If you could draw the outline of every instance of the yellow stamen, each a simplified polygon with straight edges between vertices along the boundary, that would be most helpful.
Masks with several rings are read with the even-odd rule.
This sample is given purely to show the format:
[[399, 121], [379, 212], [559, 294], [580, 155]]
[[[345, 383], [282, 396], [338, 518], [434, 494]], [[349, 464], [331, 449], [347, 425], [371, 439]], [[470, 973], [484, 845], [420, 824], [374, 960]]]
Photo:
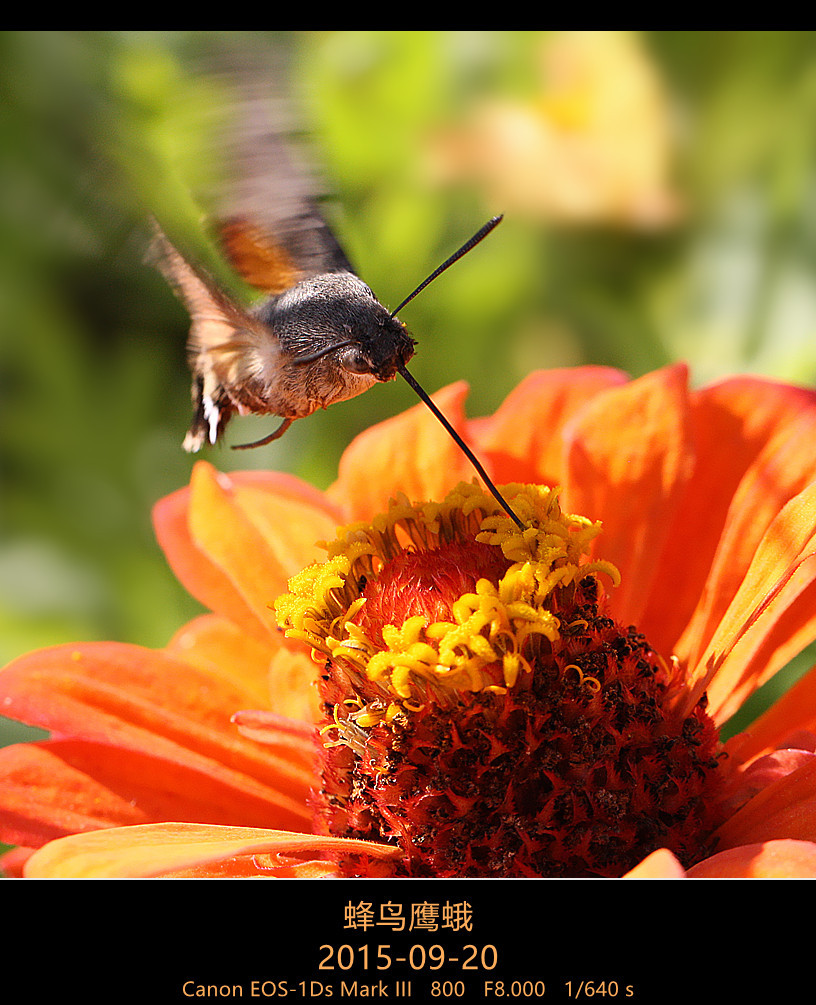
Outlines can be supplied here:
[[[504, 691], [515, 686], [520, 676], [532, 672], [525, 650], [536, 636], [554, 643], [560, 636], [560, 622], [549, 606], [553, 593], [589, 575], [605, 573], [617, 584], [618, 572], [609, 562], [585, 560], [591, 543], [600, 531], [600, 523], [561, 512], [557, 491], [543, 486], [505, 485], [505, 496], [526, 526], [522, 532], [496, 502], [475, 484], [460, 483], [442, 502], [411, 505], [403, 495], [393, 500], [387, 513], [376, 516], [370, 524], [359, 522], [340, 529], [334, 542], [325, 543], [328, 561], [308, 567], [290, 580], [289, 591], [275, 603], [278, 620], [289, 638], [297, 638], [381, 688], [383, 701], [366, 706], [329, 728], [354, 729], [371, 726], [402, 709], [417, 710], [430, 692], [438, 698], [447, 691]], [[384, 648], [370, 639], [355, 621], [366, 601], [360, 584], [373, 582], [384, 565], [407, 549], [420, 552], [470, 540], [500, 548], [510, 567], [496, 585], [485, 578], [450, 604], [453, 620], [431, 623], [422, 614], [409, 617], [400, 625], [382, 626]], [[577, 669], [580, 683], [600, 689], [600, 682]]]
[[571, 670], [577, 671], [579, 686], [587, 685], [589, 690], [596, 694], [601, 691], [601, 683], [596, 677], [589, 675], [585, 675], [581, 667], [576, 664], [570, 664], [564, 667], [564, 673]]

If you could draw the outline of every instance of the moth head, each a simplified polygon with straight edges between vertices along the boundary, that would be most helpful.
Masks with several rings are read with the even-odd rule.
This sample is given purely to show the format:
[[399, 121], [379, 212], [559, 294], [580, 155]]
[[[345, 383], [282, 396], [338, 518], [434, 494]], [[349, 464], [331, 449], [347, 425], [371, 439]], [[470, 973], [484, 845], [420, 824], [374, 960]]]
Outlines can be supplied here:
[[416, 344], [403, 324], [386, 309], [358, 277], [348, 274], [322, 276], [301, 284], [274, 305], [274, 321], [278, 329], [290, 334], [294, 352], [289, 364], [298, 367], [323, 361], [325, 365], [337, 366], [351, 374], [372, 376], [378, 381], [390, 381], [414, 354]]
[[383, 310], [376, 312], [366, 325], [361, 328], [345, 348], [338, 353], [338, 361], [349, 372], [357, 374], [371, 374], [379, 381], [387, 381], [394, 378], [400, 367], [404, 366], [414, 355], [416, 343], [403, 324]]

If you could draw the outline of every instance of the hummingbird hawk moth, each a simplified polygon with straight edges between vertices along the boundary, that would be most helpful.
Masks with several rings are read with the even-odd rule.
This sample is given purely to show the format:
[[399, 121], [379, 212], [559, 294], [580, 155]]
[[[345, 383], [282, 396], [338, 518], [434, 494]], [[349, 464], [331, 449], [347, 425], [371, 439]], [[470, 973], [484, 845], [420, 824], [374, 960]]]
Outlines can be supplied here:
[[278, 135], [270, 133], [256, 139], [249, 170], [242, 171], [243, 197], [233, 201], [238, 209], [217, 220], [215, 228], [227, 260], [246, 283], [266, 294], [253, 308], [243, 307], [206, 273], [182, 255], [155, 222], [151, 257], [184, 303], [192, 319], [187, 349], [192, 373], [193, 420], [182, 446], [191, 453], [220, 440], [233, 414], [271, 414], [283, 420], [272, 433], [252, 443], [237, 445], [235, 450], [259, 446], [280, 438], [293, 422], [331, 404], [357, 396], [376, 383], [402, 376], [435, 414], [471, 461], [491, 492], [517, 524], [523, 526], [503, 500], [476, 457], [406, 368], [417, 344], [395, 315], [420, 291], [482, 239], [502, 220], [495, 216], [430, 275], [393, 312], [386, 309], [356, 273], [310, 194], [303, 187]]

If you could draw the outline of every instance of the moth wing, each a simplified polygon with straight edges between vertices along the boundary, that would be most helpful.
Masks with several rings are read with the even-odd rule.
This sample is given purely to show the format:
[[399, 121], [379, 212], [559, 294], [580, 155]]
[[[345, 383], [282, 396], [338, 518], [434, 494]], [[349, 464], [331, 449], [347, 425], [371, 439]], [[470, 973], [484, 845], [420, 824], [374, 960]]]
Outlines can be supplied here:
[[234, 302], [202, 271], [192, 266], [173, 245], [155, 220], [150, 256], [185, 305], [191, 317], [189, 343], [191, 354], [207, 354], [215, 371], [223, 383], [228, 384], [251, 377], [256, 367], [255, 357], [262, 344], [267, 352], [272, 349], [268, 332], [263, 324]]
[[309, 216], [303, 213], [296, 219], [280, 219], [276, 221], [234, 217], [218, 222], [220, 244], [233, 268], [250, 285], [269, 294], [280, 294], [309, 277], [330, 272], [353, 271], [338, 243], [315, 206], [309, 207], [305, 205], [301, 208], [309, 211]]
[[[249, 56], [210, 69], [210, 77], [220, 96], [215, 104], [209, 141], [213, 154], [213, 180], [194, 196], [205, 208], [228, 262], [244, 281], [267, 294], [279, 295], [312, 276], [354, 271], [318, 206], [324, 193], [293, 135], [302, 129], [292, 115], [292, 102], [276, 97], [281, 78], [267, 70], [265, 56], [259, 63]], [[187, 307], [192, 320], [189, 342], [195, 416], [184, 447], [195, 451], [206, 440], [215, 443], [234, 410], [288, 415], [292, 402], [279, 400], [281, 375], [285, 362], [282, 337], [268, 317], [267, 305], [243, 308], [216, 285], [206, 273], [189, 263], [156, 225], [152, 258]]]
[[275, 103], [262, 83], [236, 82], [233, 107], [225, 125], [219, 147], [227, 184], [214, 206], [215, 228], [229, 263], [247, 283], [267, 293], [279, 294], [313, 275], [354, 270], [319, 206], [326, 192], [309, 160], [304, 140], [295, 141], [289, 103]]

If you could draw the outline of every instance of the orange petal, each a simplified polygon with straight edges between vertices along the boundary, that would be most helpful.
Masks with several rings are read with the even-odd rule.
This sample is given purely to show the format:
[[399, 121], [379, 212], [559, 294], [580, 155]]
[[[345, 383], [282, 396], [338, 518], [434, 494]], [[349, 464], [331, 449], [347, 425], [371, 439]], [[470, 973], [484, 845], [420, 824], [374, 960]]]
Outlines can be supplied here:
[[766, 752], [776, 749], [785, 742], [787, 738], [800, 731], [816, 732], [816, 667], [814, 667], [792, 686], [743, 733], [733, 738], [728, 745], [729, 756], [738, 764], [745, 763]]
[[564, 428], [588, 402], [607, 389], [625, 384], [629, 379], [620, 371], [609, 368], [588, 366], [571, 369], [537, 371], [525, 378], [508, 396], [493, 416], [469, 422], [467, 428], [477, 446], [477, 454], [483, 462], [489, 460], [494, 477], [499, 484], [513, 482], [561, 485], [566, 477], [565, 463]]
[[697, 608], [676, 648], [677, 656], [693, 665], [698, 661], [740, 587], [765, 535], [782, 509], [816, 479], [816, 413], [811, 409], [794, 419], [785, 423], [770, 436], [763, 449], [752, 461], [736, 489], [716, 552], [711, 558], [711, 569], [701, 590]]
[[240, 736], [230, 719], [233, 713], [250, 705], [250, 695], [229, 682], [160, 652], [118, 643], [92, 643], [56, 647], [30, 654], [13, 662], [0, 675], [0, 688], [6, 714], [54, 733], [140, 752], [181, 766], [268, 802], [277, 826], [301, 826], [306, 815], [305, 802], [312, 779], [311, 766], [292, 753], [272, 752]]
[[234, 713], [231, 720], [238, 728], [242, 735], [269, 746], [297, 748], [309, 756], [314, 756], [316, 730], [314, 726], [269, 711], [259, 710], [245, 710]]
[[179, 630], [166, 649], [169, 655], [179, 657], [194, 665], [239, 685], [247, 694], [247, 708], [274, 709], [277, 714], [312, 723], [319, 717], [319, 701], [316, 691], [316, 667], [301, 644], [296, 645], [279, 635], [274, 645], [262, 645], [229, 621], [217, 615], [202, 615]]
[[[153, 877], [190, 874], [194, 869], [197, 875], [297, 875], [298, 862], [305, 859], [307, 875], [316, 875], [316, 858], [325, 867], [325, 875], [335, 871], [330, 856], [341, 854], [357, 854], [388, 861], [399, 856], [398, 849], [375, 843], [244, 827], [215, 827], [178, 823], [166, 823], [111, 829], [67, 837], [50, 843], [30, 857], [25, 868], [25, 876], [30, 878]], [[247, 863], [254, 858], [257, 864]]]
[[264, 794], [224, 776], [193, 769], [189, 765], [108, 744], [69, 740], [19, 744], [0, 749], [0, 814], [2, 841], [36, 847], [64, 835], [116, 826], [171, 820], [234, 825], [267, 826], [271, 821], [298, 828], [308, 825], [310, 814], [304, 809], [300, 816], [278, 813]]
[[[388, 501], [398, 492], [404, 492], [411, 501], [440, 499], [461, 480], [472, 480], [476, 473], [465, 456], [427, 406], [419, 404], [399, 415], [371, 427], [356, 437], [344, 452], [339, 465], [339, 477], [326, 494], [353, 515], [354, 520], [369, 519], [387, 509]], [[460, 381], [431, 396], [453, 427], [465, 438], [464, 402], [469, 388]]]
[[809, 841], [787, 840], [773, 840], [729, 849], [714, 855], [691, 868], [687, 874], [692, 878], [816, 878], [816, 844]]
[[707, 689], [710, 701], [710, 712], [720, 723], [733, 713], [750, 693], [767, 680], [816, 637], [816, 482], [790, 501], [771, 523], [757, 549], [750, 567], [696, 668], [692, 666], [692, 686], [687, 697], [690, 704]]
[[[348, 518], [344, 511], [314, 487], [291, 475], [277, 472], [247, 471], [231, 473], [229, 477], [236, 502], [273, 552], [287, 579], [314, 561], [325, 558], [325, 551], [316, 545], [318, 541], [333, 537], [337, 527], [346, 523]], [[285, 592], [287, 584], [283, 582], [279, 592]]]
[[157, 536], [173, 570], [192, 595], [214, 611], [221, 613], [263, 642], [277, 630], [269, 605], [285, 590], [289, 576], [322, 555], [315, 542], [333, 535], [337, 525], [346, 521], [342, 513], [313, 488], [286, 474], [255, 472], [242, 472], [223, 476], [205, 462], [198, 462], [193, 470], [190, 486], [161, 500], [153, 510]]
[[[218, 473], [210, 466], [200, 462], [193, 469], [188, 520], [192, 537], [197, 546], [222, 573], [256, 618], [274, 638], [278, 630], [272, 605], [276, 597], [285, 591], [291, 570], [285, 567], [267, 535], [268, 525], [260, 528], [238, 494], [234, 480]], [[277, 530], [282, 536], [294, 529], [282, 521]]]
[[688, 411], [687, 370], [679, 364], [651, 374], [598, 396], [583, 409], [566, 433], [569, 450], [567, 461], [568, 476], [564, 486], [564, 509], [603, 521], [603, 532], [596, 542], [596, 553], [617, 566], [622, 576], [621, 585], [611, 594], [615, 616], [625, 624], [638, 624], [652, 589], [666, 588], [666, 584], [656, 584], [657, 558], [662, 551], [691, 470], [692, 455]]
[[626, 874], [623, 878], [650, 879], [661, 879], [684, 878], [686, 874], [684, 869], [674, 854], [667, 849], [659, 849], [652, 853]]
[[247, 693], [249, 702], [258, 707], [269, 707], [269, 668], [276, 646], [262, 644], [238, 628], [235, 623], [218, 615], [203, 615], [194, 619], [177, 631], [165, 649], [169, 656], [181, 659], [210, 673], [214, 673], [226, 680], [230, 680]]
[[779, 781], [816, 757], [813, 751], [794, 748], [782, 748], [770, 752], [756, 759], [742, 771], [739, 791], [746, 798], [751, 798], [770, 785]]
[[[733, 377], [690, 394], [691, 422], [694, 443], [695, 465], [658, 564], [657, 584], [670, 577], [671, 589], [654, 589], [639, 626], [657, 649], [665, 653], [678, 652], [677, 642], [699, 602], [707, 606], [715, 597], [730, 600], [735, 587], [729, 586], [730, 592], [704, 590], [713, 563], [736, 572], [736, 583], [744, 575], [757, 544], [767, 524], [753, 523], [759, 512], [776, 513], [778, 492], [773, 493], [773, 508], [766, 509], [761, 494], [753, 501], [760, 503], [760, 510], [744, 508], [748, 521], [743, 520], [738, 490], [747, 472], [756, 467], [770, 440], [779, 443], [791, 438], [791, 429], [807, 414], [811, 423], [816, 415], [816, 393], [758, 377]], [[739, 533], [729, 532], [735, 517], [740, 524]], [[792, 455], [793, 468], [803, 468], [801, 461]], [[791, 489], [783, 497], [783, 503], [794, 493]]]
[[763, 789], [721, 826], [717, 832], [721, 847], [725, 848], [785, 838], [807, 841], [816, 841], [816, 755], [800, 767]]
[[812, 642], [816, 633], [816, 556], [812, 556], [797, 569], [800, 575], [789, 580], [773, 602], [765, 606], [757, 624], [753, 623], [719, 667], [708, 689], [709, 711], [719, 725], [735, 713], [745, 700]]
[[268, 707], [281, 715], [311, 723], [317, 722], [320, 718], [320, 701], [317, 690], [317, 667], [306, 651], [302, 643], [282, 638], [281, 644], [272, 659], [270, 666]]
[[270, 634], [264, 624], [259, 622], [254, 612], [231, 581], [228, 575], [203, 552], [192, 536], [188, 521], [191, 488], [185, 487], [159, 501], [154, 507], [153, 517], [156, 536], [172, 570], [191, 595], [205, 606], [229, 619], [261, 643], [268, 645]]

